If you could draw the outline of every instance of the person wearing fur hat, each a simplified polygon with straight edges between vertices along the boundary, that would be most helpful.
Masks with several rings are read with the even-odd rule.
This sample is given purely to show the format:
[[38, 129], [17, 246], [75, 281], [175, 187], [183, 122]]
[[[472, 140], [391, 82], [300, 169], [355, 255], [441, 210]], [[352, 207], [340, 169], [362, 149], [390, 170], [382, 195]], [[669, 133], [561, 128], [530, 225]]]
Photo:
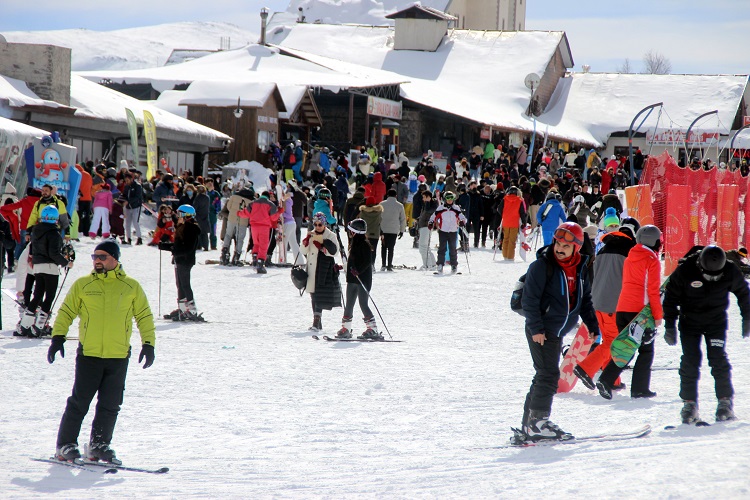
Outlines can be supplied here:
[[308, 277], [305, 290], [310, 294], [313, 313], [313, 323], [309, 330], [319, 332], [322, 328], [322, 311], [341, 306], [341, 288], [338, 279], [338, 273], [334, 257], [340, 251], [336, 241], [336, 235], [327, 226], [326, 214], [319, 212], [313, 215], [311, 229], [303, 240], [301, 250], [307, 259], [306, 270]]
[[352, 337], [351, 331], [354, 305], [358, 300], [367, 329], [357, 338], [373, 340], [383, 340], [383, 336], [377, 331], [377, 324], [373, 314], [368, 305], [369, 295], [372, 285], [371, 246], [367, 237], [367, 223], [362, 219], [355, 219], [348, 224], [347, 229], [349, 233], [349, 254], [346, 265], [347, 272], [346, 277], [346, 290], [344, 312], [342, 319], [342, 326], [336, 336], [338, 338], [348, 339]]
[[381, 225], [384, 209], [381, 205], [377, 203], [374, 197], [371, 196], [366, 198], [364, 205], [360, 205], [359, 210], [359, 217], [365, 221], [367, 226], [367, 236], [372, 248], [371, 260], [374, 272], [377, 253], [377, 249], [381, 234]]

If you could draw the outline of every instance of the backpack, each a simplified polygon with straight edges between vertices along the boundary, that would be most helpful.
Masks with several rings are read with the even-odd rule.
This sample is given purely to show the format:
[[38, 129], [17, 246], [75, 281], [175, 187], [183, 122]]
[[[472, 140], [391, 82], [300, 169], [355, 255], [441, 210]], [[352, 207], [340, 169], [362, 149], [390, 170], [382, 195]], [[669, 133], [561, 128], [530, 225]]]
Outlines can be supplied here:
[[545, 221], [549, 213], [553, 207], [552, 203], [551, 205], [550, 203], [545, 209], [542, 214], [542, 221]]
[[[525, 317], [522, 304], [523, 292], [526, 277], [528, 273], [524, 273], [517, 281], [512, 292], [510, 302], [510, 307], [512, 311], [517, 313], [520, 315]], [[547, 261], [546, 270], [547, 281], [553, 276], [554, 270], [551, 264]]]
[[294, 153], [290, 153], [288, 159], [290, 164], [295, 164], [297, 160], [296, 161], [296, 156]]

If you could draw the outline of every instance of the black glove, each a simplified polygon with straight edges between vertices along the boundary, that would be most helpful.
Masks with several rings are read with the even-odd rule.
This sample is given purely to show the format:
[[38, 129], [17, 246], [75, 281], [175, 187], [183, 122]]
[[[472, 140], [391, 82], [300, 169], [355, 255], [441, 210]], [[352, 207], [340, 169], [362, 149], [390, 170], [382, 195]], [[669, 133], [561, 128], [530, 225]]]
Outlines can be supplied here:
[[750, 337], [750, 318], [746, 319], [743, 318], [742, 323], [742, 338], [746, 338]]
[[143, 370], [153, 365], [155, 358], [155, 354], [154, 347], [148, 344], [143, 344], [142, 349], [140, 353], [138, 361], [139, 363], [145, 359], [146, 360], [143, 366]]
[[676, 329], [673, 325], [672, 327], [665, 327], [665, 333], [664, 337], [667, 344], [674, 347], [677, 343], [677, 333]]
[[401, 239], [403, 236], [403, 232], [399, 232], [398, 237], [398, 239]]
[[51, 344], [48, 350], [47, 357], [48, 362], [51, 364], [54, 362], [56, 353], [59, 352], [61, 357], [64, 358], [64, 347], [65, 337], [60, 335], [52, 336]]
[[174, 244], [171, 242], [159, 242], [158, 245], [159, 250], [166, 251], [172, 251]]

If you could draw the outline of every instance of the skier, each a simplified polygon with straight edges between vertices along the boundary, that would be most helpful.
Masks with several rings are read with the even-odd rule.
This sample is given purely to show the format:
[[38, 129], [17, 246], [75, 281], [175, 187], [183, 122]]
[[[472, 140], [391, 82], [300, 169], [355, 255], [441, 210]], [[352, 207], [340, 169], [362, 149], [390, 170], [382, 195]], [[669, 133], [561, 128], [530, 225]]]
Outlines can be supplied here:
[[313, 228], [302, 241], [302, 252], [307, 258], [306, 270], [308, 275], [306, 290], [311, 296], [311, 301], [314, 317], [310, 331], [320, 331], [322, 327], [322, 310], [341, 306], [341, 291], [334, 257], [338, 251], [335, 234], [326, 227], [327, 222], [325, 214], [319, 212], [314, 214], [312, 218]]
[[[616, 323], [618, 331], [623, 331], [646, 305], [650, 304], [656, 328], [662, 325], [663, 311], [659, 294], [661, 267], [658, 253], [661, 247], [661, 231], [655, 225], [645, 225], [636, 232], [636, 244], [630, 251], [624, 263], [622, 286], [616, 309]], [[656, 332], [645, 332], [638, 351], [638, 357], [634, 366], [631, 384], [631, 398], [648, 398], [655, 397], [657, 393], [650, 391], [651, 367], [654, 355], [653, 340]], [[601, 396], [606, 399], [611, 399], [614, 382], [620, 375], [623, 369], [610, 360], [602, 372], [596, 386]]]
[[547, 439], [565, 440], [574, 439], [571, 435], [549, 420], [553, 399], [558, 387], [562, 336], [575, 327], [580, 315], [587, 327], [592, 338], [598, 335], [598, 324], [592, 301], [590, 284], [587, 271], [588, 258], [579, 253], [583, 242], [583, 230], [577, 223], [563, 222], [553, 234], [554, 243], [538, 250], [537, 259], [529, 266], [524, 285], [522, 302], [525, 319], [525, 331], [535, 372], [530, 389], [526, 397], [522, 422], [523, 435], [517, 435], [515, 439], [537, 441]]
[[239, 217], [238, 213], [242, 211], [246, 206], [254, 200], [255, 194], [253, 188], [243, 188], [239, 192], [232, 195], [226, 203], [222, 211], [227, 221], [226, 230], [223, 239], [223, 243], [221, 255], [221, 265], [229, 265], [230, 261], [230, 248], [232, 239], [235, 238], [235, 244], [234, 253], [230, 264], [236, 266], [241, 266], [240, 260], [241, 252], [248, 226], [248, 219]]
[[447, 253], [450, 257], [450, 262], [452, 275], [457, 272], [457, 234], [459, 227], [463, 227], [466, 223], [466, 219], [463, 214], [460, 207], [454, 203], [456, 197], [453, 192], [447, 191], [443, 196], [443, 201], [430, 217], [428, 224], [428, 229], [437, 228], [439, 241], [437, 255], [437, 273], [442, 275], [444, 265]]
[[66, 258], [63, 251], [63, 242], [58, 225], [59, 214], [55, 205], [47, 205], [42, 209], [38, 224], [33, 226], [31, 237], [31, 251], [32, 256], [34, 289], [33, 298], [26, 302], [27, 307], [20, 324], [20, 333], [24, 336], [38, 337], [46, 334], [44, 330], [49, 316], [57, 287], [59, 278], [59, 271], [58, 266], [72, 267], [73, 263]]
[[750, 337], [750, 291], [742, 273], [736, 265], [727, 261], [725, 253], [719, 246], [710, 245], [684, 259], [670, 276], [664, 297], [665, 339], [670, 346], [677, 345], [676, 321], [679, 317], [680, 340], [683, 352], [680, 367], [680, 398], [684, 401], [681, 415], [683, 424], [698, 422], [698, 384], [702, 354], [700, 348], [701, 338], [705, 339], [708, 362], [715, 381], [715, 391], [718, 402], [715, 416], [717, 421], [734, 420], [733, 403], [734, 392], [731, 379], [731, 367], [725, 349], [726, 341], [728, 296], [730, 292], [735, 295], [742, 314], [742, 338]]
[[243, 211], [239, 213], [239, 217], [248, 219], [254, 244], [253, 249], [253, 264], [256, 268], [256, 272], [260, 274], [266, 274], [267, 272], [265, 267], [268, 254], [267, 252], [270, 240], [271, 229], [277, 225], [280, 213], [277, 206], [273, 201], [269, 200], [270, 195], [268, 191], [263, 191], [258, 199], [250, 203]]
[[[636, 244], [635, 235], [640, 227], [636, 219], [630, 218], [625, 218], [620, 226], [620, 230], [605, 235], [602, 248], [594, 262], [594, 272], [595, 278], [592, 282], [592, 297], [595, 310], [602, 337], [601, 344], [588, 354], [586, 358], [574, 368], [573, 372], [582, 382], [586, 387], [592, 390], [596, 388], [592, 378], [599, 370], [603, 370], [611, 359], [610, 346], [619, 333], [616, 322], [616, 309], [622, 286], [622, 279], [624, 262], [630, 251]], [[613, 390], [619, 390], [625, 387], [618, 378], [613, 385]]]
[[359, 206], [359, 218], [365, 220], [367, 228], [367, 237], [372, 247], [371, 260], [374, 272], [377, 253], [377, 248], [381, 233], [380, 227], [382, 222], [383, 208], [379, 203], [378, 205], [373, 197], [370, 196], [366, 198], [366, 203]]
[[156, 246], [162, 241], [170, 242], [174, 242], [174, 226], [177, 222], [176, 217], [172, 212], [172, 207], [168, 204], [162, 204], [159, 208], [159, 214], [157, 220], [157, 227], [154, 232], [152, 240], [149, 244], [149, 246]]
[[348, 224], [347, 228], [349, 232], [349, 255], [347, 260], [346, 291], [345, 307], [342, 319], [342, 327], [335, 337], [348, 339], [352, 337], [351, 330], [354, 306], [358, 299], [366, 327], [365, 331], [357, 338], [362, 339], [383, 340], [383, 336], [378, 331], [374, 316], [368, 305], [369, 297], [368, 293], [372, 285], [372, 279], [371, 246], [367, 238], [367, 226], [365, 221], [361, 219], [355, 219]]
[[172, 251], [177, 290], [178, 308], [164, 318], [175, 321], [203, 321], [202, 315], [197, 314], [191, 282], [191, 271], [195, 263], [195, 254], [200, 244], [201, 230], [195, 219], [195, 208], [186, 204], [178, 207], [177, 211], [178, 219], [175, 232], [174, 243], [159, 243], [159, 250]]
[[526, 213], [525, 204], [520, 191], [517, 187], [510, 187], [505, 196], [498, 209], [502, 215], [502, 250], [503, 256], [506, 261], [513, 261], [515, 257], [515, 251], [519, 228], [524, 226], [526, 221]]
[[125, 187], [123, 193], [125, 212], [125, 236], [127, 244], [131, 244], [131, 227], [135, 227], [136, 245], [142, 245], [142, 237], [140, 223], [141, 208], [143, 204], [144, 198], [143, 189], [138, 179], [134, 178], [134, 174], [129, 172], [124, 176]]
[[419, 231], [418, 235], [419, 251], [422, 258], [422, 265], [419, 270], [433, 270], [436, 265], [436, 259], [430, 248], [430, 234], [429, 221], [432, 215], [438, 207], [438, 202], [434, 199], [431, 191], [425, 190], [420, 193], [422, 201], [417, 222], [417, 226]]
[[120, 250], [116, 242], [107, 239], [96, 246], [92, 255], [94, 272], [77, 280], [70, 289], [57, 314], [52, 333], [52, 339], [47, 356], [48, 363], [53, 363], [58, 352], [64, 357], [64, 344], [68, 330], [76, 317], [80, 317], [74, 386], [59, 427], [55, 456], [60, 460], [73, 461], [81, 457], [77, 442], [80, 429], [94, 395], [99, 394], [92, 426], [87, 455], [89, 459], [121, 464], [110, 445], [117, 417], [122, 403], [128, 364], [131, 349], [132, 319], [136, 320], [142, 343], [138, 362], [145, 360], [143, 368], [149, 368], [154, 362], [155, 330], [152, 314], [145, 293], [139, 283], [126, 275], [119, 262]]

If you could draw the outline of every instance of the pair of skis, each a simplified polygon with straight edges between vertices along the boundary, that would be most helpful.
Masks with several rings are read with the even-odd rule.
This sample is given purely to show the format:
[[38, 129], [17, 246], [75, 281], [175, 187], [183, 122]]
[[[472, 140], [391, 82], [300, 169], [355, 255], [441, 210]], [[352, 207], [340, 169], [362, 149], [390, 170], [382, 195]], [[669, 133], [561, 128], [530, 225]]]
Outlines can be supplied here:
[[54, 457], [47, 458], [31, 458], [32, 461], [60, 465], [74, 469], [97, 473], [110, 474], [114, 474], [120, 471], [136, 472], [154, 474], [164, 474], [169, 471], [169, 467], [162, 467], [157, 469], [153, 469], [127, 466], [103, 462], [84, 460], [86, 459], [77, 459], [74, 461], [68, 461], [60, 460]]
[[[348, 338], [338, 338], [334, 337], [322, 336], [323, 340], [335, 342], [363, 342], [367, 343], [390, 342], [403, 342], [400, 340], [387, 339], [379, 340], [370, 339]], [[320, 336], [314, 335], [311, 337], [316, 340], [320, 340]]]

